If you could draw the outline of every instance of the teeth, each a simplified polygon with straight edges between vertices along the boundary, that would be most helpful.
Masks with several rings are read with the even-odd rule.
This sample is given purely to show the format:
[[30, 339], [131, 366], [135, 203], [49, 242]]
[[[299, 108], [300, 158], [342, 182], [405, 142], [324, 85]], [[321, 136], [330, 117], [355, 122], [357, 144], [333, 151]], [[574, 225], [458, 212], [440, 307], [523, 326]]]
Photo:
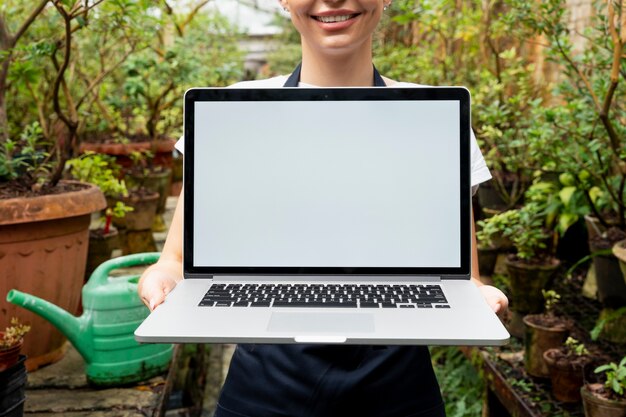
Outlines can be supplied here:
[[324, 23], [330, 23], [341, 22], [346, 21], [355, 16], [356, 15], [344, 15], [342, 16], [316, 16], [316, 19]]

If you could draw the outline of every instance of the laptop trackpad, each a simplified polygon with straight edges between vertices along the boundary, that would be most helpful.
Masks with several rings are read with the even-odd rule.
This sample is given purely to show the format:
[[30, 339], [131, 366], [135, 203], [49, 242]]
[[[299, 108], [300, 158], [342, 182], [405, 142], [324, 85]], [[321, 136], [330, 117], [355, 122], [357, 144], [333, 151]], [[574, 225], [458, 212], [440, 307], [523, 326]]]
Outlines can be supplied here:
[[267, 331], [278, 332], [290, 332], [299, 334], [314, 333], [362, 333], [374, 331], [374, 318], [372, 314], [358, 313], [344, 313], [340, 314], [334, 313], [291, 312], [290, 312], [274, 312], [271, 317]]

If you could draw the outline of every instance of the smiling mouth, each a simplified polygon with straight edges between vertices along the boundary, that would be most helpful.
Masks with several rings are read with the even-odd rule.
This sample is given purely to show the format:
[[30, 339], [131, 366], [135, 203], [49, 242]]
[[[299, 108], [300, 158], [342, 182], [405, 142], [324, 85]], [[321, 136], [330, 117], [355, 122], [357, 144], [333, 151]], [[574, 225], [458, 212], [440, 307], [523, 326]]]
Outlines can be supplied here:
[[354, 18], [359, 15], [358, 13], [356, 14], [341, 15], [329, 16], [312, 16], [314, 19], [320, 22], [325, 23], [332, 23], [343, 22], [351, 19]]

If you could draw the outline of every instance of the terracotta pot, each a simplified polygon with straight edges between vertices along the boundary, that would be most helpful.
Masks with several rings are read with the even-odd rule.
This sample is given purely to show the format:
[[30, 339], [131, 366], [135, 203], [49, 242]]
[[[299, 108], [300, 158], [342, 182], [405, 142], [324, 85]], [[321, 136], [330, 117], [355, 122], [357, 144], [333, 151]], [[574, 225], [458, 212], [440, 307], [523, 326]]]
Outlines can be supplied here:
[[591, 385], [586, 385], [581, 388], [581, 396], [583, 400], [583, 404], [586, 417], [626, 417], [626, 399], [618, 400], [610, 400], [599, 396], [593, 392], [602, 387], [602, 384], [589, 384]]
[[101, 191], [96, 186], [84, 184], [84, 189], [61, 194], [0, 200], [0, 270], [2, 274], [0, 281], [0, 328], [8, 327], [11, 317], [18, 317], [20, 321], [31, 325], [31, 336], [24, 341], [23, 353], [29, 356], [26, 365], [29, 371], [62, 358], [65, 339], [51, 324], [34, 314], [7, 302], [4, 298], [10, 289], [17, 289], [45, 299], [73, 313], [78, 309], [84, 277], [88, 243], [88, 230], [91, 213], [106, 208], [106, 202]]
[[543, 358], [543, 354], [546, 350], [561, 347], [569, 333], [570, 323], [565, 321], [552, 327], [544, 327], [534, 321], [542, 315], [527, 315], [522, 319], [526, 327], [524, 361], [525, 368], [527, 373], [532, 376], [545, 378], [549, 377], [549, 373], [548, 368]]
[[507, 257], [505, 263], [509, 274], [510, 282], [510, 289], [511, 309], [523, 315], [528, 314], [538, 313], [543, 310], [544, 300], [541, 290], [550, 288], [555, 275], [560, 265], [560, 261], [555, 258], [550, 258], [550, 263], [543, 265], [528, 264], [516, 261], [513, 257]]
[[89, 151], [111, 155], [115, 157], [117, 162], [124, 168], [129, 168], [133, 166], [133, 162], [130, 156], [132, 152], [149, 151], [156, 151], [153, 160], [154, 164], [171, 168], [172, 166], [173, 153], [175, 142], [173, 139], [161, 139], [154, 142], [150, 141], [134, 142], [125, 144], [115, 143], [90, 143], [82, 141], [80, 147], [82, 153]]
[[[119, 228], [123, 228], [129, 230], [150, 230], [154, 221], [159, 199], [159, 194], [155, 192], [148, 193], [150, 194], [142, 195], [130, 194], [129, 197], [118, 199], [125, 204], [134, 208], [134, 210], [127, 213], [123, 218], [113, 218], [112, 221], [115, 226]], [[115, 205], [116, 199], [111, 199], [112, 205]]]
[[[593, 257], [593, 265], [595, 272], [598, 299], [604, 306], [614, 308], [626, 305], [626, 283], [619, 264], [618, 258], [612, 254], [606, 255], [598, 255]], [[597, 247], [593, 241], [589, 241], [589, 245], [592, 253], [605, 249], [601, 247]]]
[[548, 368], [551, 381], [552, 391], [553, 395], [558, 401], [572, 403], [581, 401], [580, 389], [584, 383], [584, 365], [576, 365], [570, 361], [556, 361], [554, 356], [560, 354], [560, 349], [555, 348], [546, 350], [543, 354], [543, 358]]
[[[15, 345], [4, 349], [0, 349], [0, 373], [10, 368], [18, 362], [18, 361], [23, 344], [23, 340], [21, 340]], [[4, 332], [0, 332], [0, 339], [4, 338]]]
[[169, 196], [171, 183], [172, 173], [171, 169], [165, 169], [155, 172], [150, 172], [144, 175], [138, 174], [134, 172], [129, 172], [126, 176], [127, 185], [132, 188], [143, 188], [159, 194], [159, 196], [156, 213], [160, 215], [164, 213], [167, 197]]
[[114, 250], [120, 247], [119, 236], [118, 231], [114, 229], [110, 229], [109, 233], [105, 235], [91, 231], [89, 235], [89, 242], [87, 262], [85, 276], [86, 281], [90, 277], [91, 273], [102, 263], [110, 259]]

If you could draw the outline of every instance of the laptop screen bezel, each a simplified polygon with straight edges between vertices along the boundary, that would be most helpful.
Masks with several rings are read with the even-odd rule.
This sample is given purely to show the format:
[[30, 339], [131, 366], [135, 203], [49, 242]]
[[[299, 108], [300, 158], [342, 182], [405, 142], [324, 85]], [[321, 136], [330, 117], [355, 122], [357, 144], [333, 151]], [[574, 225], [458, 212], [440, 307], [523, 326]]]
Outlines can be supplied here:
[[[345, 275], [430, 276], [439, 276], [469, 278], [471, 271], [471, 199], [470, 96], [469, 91], [462, 87], [429, 87], [401, 88], [389, 87], [385, 88], [262, 88], [258, 89], [218, 88], [194, 88], [187, 91], [184, 97], [184, 188], [183, 255], [183, 271], [185, 278], [209, 277], [216, 275], [317, 275], [341, 276]], [[194, 266], [194, 237], [193, 230], [194, 208], [194, 126], [196, 102], [209, 101], [330, 101], [341, 101], [391, 101], [406, 100], [435, 101], [442, 100], [459, 102], [460, 150], [459, 160], [460, 166], [460, 250], [460, 265], [456, 267], [306, 267], [266, 266]]]

